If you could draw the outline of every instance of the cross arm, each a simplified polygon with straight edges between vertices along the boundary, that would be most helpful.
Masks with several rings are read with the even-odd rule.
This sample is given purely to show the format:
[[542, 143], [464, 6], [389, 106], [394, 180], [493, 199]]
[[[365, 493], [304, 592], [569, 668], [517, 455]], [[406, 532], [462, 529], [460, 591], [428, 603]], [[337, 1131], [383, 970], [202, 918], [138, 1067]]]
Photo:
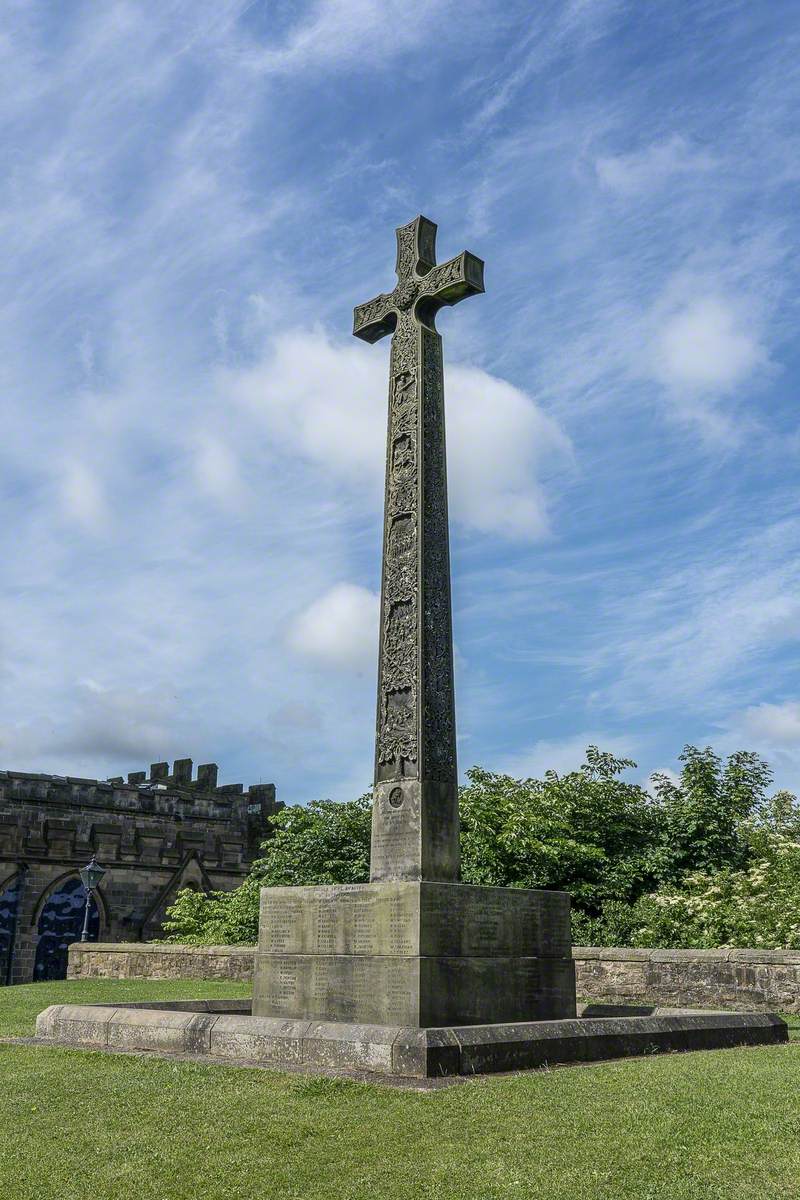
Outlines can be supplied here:
[[381, 294], [371, 300], [354, 308], [354, 315], [353, 334], [368, 342], [373, 343], [394, 330], [396, 322], [396, 313], [393, 304], [393, 296], [389, 294]]
[[439, 308], [446, 305], [454, 305], [466, 297], [484, 292], [484, 262], [468, 251], [464, 252], [445, 263], [432, 268], [421, 280], [421, 296], [418, 309], [421, 318], [427, 321], [434, 317]]

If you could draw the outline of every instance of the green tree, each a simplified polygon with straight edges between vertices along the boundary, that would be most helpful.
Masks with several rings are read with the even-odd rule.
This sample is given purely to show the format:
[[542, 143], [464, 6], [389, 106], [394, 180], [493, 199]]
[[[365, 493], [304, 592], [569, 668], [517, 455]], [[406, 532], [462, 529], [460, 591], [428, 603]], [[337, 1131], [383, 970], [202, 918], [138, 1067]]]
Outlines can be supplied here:
[[288, 806], [272, 818], [271, 836], [262, 846], [263, 856], [254, 863], [252, 871], [262, 886], [280, 886], [366, 882], [369, 878], [369, 867], [372, 800], [370, 795], [364, 795], [358, 799], [341, 803], [328, 800], [312, 801], [306, 806]]
[[656, 796], [660, 810], [660, 839], [652, 864], [654, 872], [661, 881], [678, 882], [686, 872], [710, 872], [744, 867], [749, 857], [749, 843], [745, 823], [747, 818], [763, 809], [772, 774], [768, 764], [755, 753], [742, 751], [731, 754], [724, 765], [709, 746], [702, 750], [687, 744], [680, 757], [682, 767], [678, 783], [661, 774], [653, 776]]
[[[561, 889], [573, 896], [573, 938], [580, 944], [660, 946], [800, 946], [800, 805], [790, 793], [765, 794], [772, 777], [768, 765], [754, 753], [739, 751], [724, 762], [709, 748], [684, 747], [679, 781], [656, 776], [655, 796], [621, 777], [634, 763], [589, 746], [581, 769], [562, 775], [549, 770], [542, 779], [517, 779], [473, 767], [460, 794], [462, 879], [481, 885]], [[284, 809], [271, 819], [271, 833], [244, 884], [232, 892], [180, 893], [164, 925], [169, 940], [219, 944], [256, 941], [261, 886], [354, 883], [368, 880], [371, 810], [369, 795], [344, 804], [323, 801]]]
[[469, 785], [460, 791], [462, 876], [466, 882], [500, 886], [562, 889], [570, 892], [577, 909], [597, 912], [605, 898], [632, 898], [653, 882], [648, 863], [658, 837], [654, 807], [644, 789], [619, 777], [634, 762], [589, 747], [581, 769], [561, 776], [549, 770], [543, 780], [520, 780], [474, 768], [468, 772]]

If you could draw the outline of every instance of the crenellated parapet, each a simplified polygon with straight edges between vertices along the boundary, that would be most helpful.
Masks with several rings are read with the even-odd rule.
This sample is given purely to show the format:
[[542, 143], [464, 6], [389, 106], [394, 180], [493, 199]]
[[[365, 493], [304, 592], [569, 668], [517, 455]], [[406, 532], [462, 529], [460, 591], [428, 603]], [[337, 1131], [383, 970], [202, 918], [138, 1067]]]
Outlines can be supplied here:
[[161, 771], [167, 764], [153, 764], [148, 777], [143, 771], [107, 780], [8, 771], [0, 772], [0, 860], [33, 857], [64, 860], [82, 860], [93, 853], [111, 862], [176, 863], [190, 850], [198, 851], [206, 863], [245, 870], [268, 831], [268, 817], [284, 806], [276, 800], [274, 784], [256, 784], [245, 791], [241, 784], [217, 786], [217, 766], [212, 763], [198, 769], [198, 779], [191, 779], [191, 759], [177, 760], [171, 774]]
[[269, 817], [282, 808], [272, 783], [219, 785], [217, 764], [202, 764], [194, 777], [191, 759], [178, 759], [170, 768], [166, 762], [106, 780], [0, 770], [0, 982], [22, 982], [36, 975], [41, 935], [49, 920], [48, 902], [56, 916], [70, 902], [60, 896], [94, 855], [107, 872], [98, 895], [101, 933], [125, 941], [158, 936], [165, 912], [178, 890], [186, 886], [202, 891], [227, 890], [240, 884], [270, 831]]

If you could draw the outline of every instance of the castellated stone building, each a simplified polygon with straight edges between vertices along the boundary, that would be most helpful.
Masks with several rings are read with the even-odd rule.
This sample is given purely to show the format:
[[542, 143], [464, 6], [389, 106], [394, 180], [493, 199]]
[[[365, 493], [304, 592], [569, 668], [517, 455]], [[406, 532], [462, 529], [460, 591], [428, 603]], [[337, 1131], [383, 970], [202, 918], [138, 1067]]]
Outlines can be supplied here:
[[274, 784], [217, 786], [217, 765], [201, 765], [193, 780], [191, 759], [175, 760], [171, 774], [167, 762], [153, 764], [148, 775], [144, 770], [104, 781], [0, 770], [0, 985], [65, 977], [68, 945], [82, 936], [86, 896], [78, 872], [94, 855], [106, 872], [90, 909], [89, 938], [94, 941], [141, 941], [158, 936], [165, 911], [179, 889], [187, 887], [202, 891], [233, 889], [243, 880], [268, 830], [268, 817], [284, 806], [276, 801]]

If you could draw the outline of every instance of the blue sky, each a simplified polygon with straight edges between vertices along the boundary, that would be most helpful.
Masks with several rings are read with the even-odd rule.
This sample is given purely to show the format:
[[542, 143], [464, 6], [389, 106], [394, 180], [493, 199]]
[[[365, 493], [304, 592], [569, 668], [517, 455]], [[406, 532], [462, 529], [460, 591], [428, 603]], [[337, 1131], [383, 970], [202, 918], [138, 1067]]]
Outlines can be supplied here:
[[460, 763], [525, 774], [576, 766], [588, 741], [635, 757], [640, 776], [674, 767], [684, 742], [762, 751], [782, 785], [800, 789], [800, 512], [798, 508], [798, 183], [800, 179], [800, 11], [795, 3], [564, 1], [560, 3], [388, 0], [46, 3], [6, 0], [0, 32], [0, 364], [3, 587], [0, 591], [0, 755], [3, 767], [106, 776], [181, 756], [220, 762], [223, 781], [274, 781], [286, 801], [357, 795], [371, 785], [387, 345], [365, 346], [351, 338], [352, 306], [393, 285], [394, 227], [422, 212], [438, 223], [440, 260], [467, 248], [486, 260], [487, 293], [444, 314]]

